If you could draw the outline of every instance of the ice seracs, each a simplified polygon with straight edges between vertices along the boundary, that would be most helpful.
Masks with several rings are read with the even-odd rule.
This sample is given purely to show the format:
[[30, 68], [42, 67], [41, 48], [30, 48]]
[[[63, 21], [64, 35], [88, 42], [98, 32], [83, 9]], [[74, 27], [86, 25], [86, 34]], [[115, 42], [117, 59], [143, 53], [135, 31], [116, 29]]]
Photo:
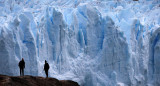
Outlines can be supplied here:
[[147, 85], [152, 86], [159, 86], [160, 79], [159, 52], [160, 21], [159, 6], [159, 2], [155, 0], [156, 1], [148, 1], [144, 0], [135, 2], [131, 0], [120, 0], [116, 1], [94, 0], [48, 0], [44, 1], [40, 0], [33, 1], [27, 0], [2, 0], [0, 3], [0, 12], [1, 10], [0, 19], [1, 20], [0, 27], [0, 73], [10, 75], [19, 75], [18, 64], [19, 60], [23, 57], [26, 63], [25, 73], [23, 74], [30, 75], [35, 75], [44, 76], [43, 66], [44, 60], [47, 60], [50, 65], [49, 77], [55, 77], [59, 79], [71, 79], [77, 81], [80, 85], [85, 86], [143, 86]]

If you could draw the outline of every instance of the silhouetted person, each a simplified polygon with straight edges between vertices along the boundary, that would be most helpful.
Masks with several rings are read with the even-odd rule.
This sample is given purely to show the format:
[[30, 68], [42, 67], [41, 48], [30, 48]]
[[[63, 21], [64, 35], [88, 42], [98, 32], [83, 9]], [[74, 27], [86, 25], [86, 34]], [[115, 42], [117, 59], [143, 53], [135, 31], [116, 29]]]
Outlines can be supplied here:
[[19, 63], [20, 72], [20, 76], [24, 76], [24, 72], [25, 64], [23, 57], [22, 59]]
[[47, 78], [48, 76], [49, 65], [46, 60], [45, 61], [44, 68], [46, 76]]

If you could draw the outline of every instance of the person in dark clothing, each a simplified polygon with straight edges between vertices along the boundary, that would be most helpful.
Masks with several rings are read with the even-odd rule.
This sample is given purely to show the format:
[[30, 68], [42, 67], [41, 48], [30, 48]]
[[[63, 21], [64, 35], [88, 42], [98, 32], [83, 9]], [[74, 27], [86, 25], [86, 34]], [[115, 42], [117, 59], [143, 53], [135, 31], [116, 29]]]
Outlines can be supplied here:
[[24, 76], [24, 74], [25, 62], [23, 58], [22, 59], [19, 63], [20, 72], [20, 76]]
[[47, 78], [48, 76], [49, 65], [46, 60], [45, 61], [44, 68], [46, 76]]

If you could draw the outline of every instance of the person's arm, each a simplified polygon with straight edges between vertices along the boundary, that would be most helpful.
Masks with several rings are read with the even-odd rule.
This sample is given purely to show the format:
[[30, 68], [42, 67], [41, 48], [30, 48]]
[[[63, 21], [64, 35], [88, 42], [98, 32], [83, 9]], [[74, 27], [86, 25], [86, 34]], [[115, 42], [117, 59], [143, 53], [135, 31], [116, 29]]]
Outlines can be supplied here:
[[24, 69], [25, 67], [25, 61], [24, 63]]
[[50, 67], [48, 63], [48, 65], [48, 70]]

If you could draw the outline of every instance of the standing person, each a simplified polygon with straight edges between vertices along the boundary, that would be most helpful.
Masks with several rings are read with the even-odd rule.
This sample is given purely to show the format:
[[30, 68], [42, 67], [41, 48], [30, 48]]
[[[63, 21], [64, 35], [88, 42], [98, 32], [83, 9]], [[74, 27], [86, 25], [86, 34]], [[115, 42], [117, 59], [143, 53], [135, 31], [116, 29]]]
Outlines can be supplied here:
[[46, 76], [47, 78], [48, 76], [49, 65], [46, 60], [45, 61], [44, 68]]
[[22, 59], [19, 63], [20, 72], [20, 76], [24, 76], [24, 74], [25, 62], [23, 58]]

